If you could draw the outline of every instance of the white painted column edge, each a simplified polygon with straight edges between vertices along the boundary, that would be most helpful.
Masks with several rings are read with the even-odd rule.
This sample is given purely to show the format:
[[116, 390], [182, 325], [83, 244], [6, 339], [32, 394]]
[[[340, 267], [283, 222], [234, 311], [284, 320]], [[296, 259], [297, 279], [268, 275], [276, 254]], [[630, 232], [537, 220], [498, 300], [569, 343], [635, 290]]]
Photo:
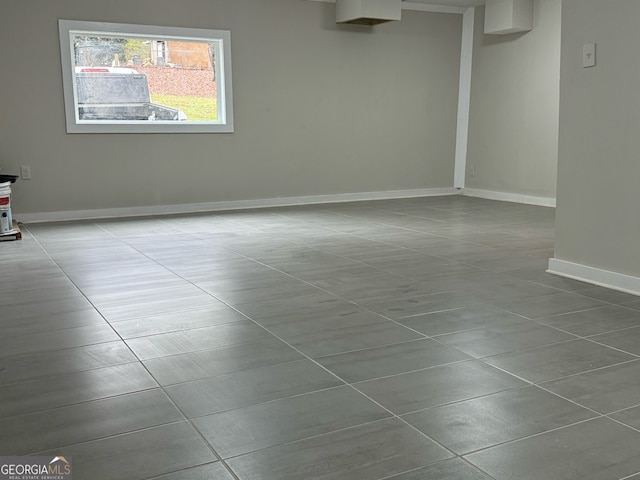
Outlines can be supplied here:
[[472, 69], [474, 38], [475, 7], [465, 9], [463, 16], [460, 68], [458, 110], [455, 157], [454, 180], [454, 188], [461, 189], [465, 187], [466, 170], [468, 147], [469, 124], [471, 95]]

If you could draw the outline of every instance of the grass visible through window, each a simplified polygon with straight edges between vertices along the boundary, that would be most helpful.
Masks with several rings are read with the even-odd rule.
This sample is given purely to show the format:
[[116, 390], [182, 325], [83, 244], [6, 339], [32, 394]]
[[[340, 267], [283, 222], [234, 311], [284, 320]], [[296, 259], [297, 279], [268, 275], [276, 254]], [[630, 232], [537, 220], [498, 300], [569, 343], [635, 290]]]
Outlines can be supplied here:
[[217, 121], [217, 106], [215, 98], [210, 98], [186, 96], [163, 95], [159, 94], [151, 94], [151, 98], [152, 102], [182, 110], [186, 114], [188, 121]]

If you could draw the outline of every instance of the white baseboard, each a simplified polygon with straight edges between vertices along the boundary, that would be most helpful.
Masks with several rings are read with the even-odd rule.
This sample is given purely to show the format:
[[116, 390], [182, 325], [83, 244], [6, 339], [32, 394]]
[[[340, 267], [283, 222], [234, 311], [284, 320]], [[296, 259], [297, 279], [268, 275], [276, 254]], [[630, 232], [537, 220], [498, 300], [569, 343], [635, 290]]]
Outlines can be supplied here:
[[512, 193], [465, 188], [463, 188], [460, 193], [465, 196], [475, 197], [487, 199], [511, 202], [534, 205], [549, 207], [556, 207], [556, 198], [531, 196]]
[[640, 277], [632, 276], [585, 265], [570, 262], [554, 258], [550, 258], [547, 272], [571, 279], [577, 280], [623, 292], [636, 295], [640, 295]]
[[247, 200], [153, 206], [129, 207], [118, 208], [34, 213], [26, 213], [14, 212], [13, 217], [20, 222], [26, 224], [33, 223], [126, 217], [150, 216], [233, 210], [315, 204], [392, 199], [435, 196], [455, 195], [459, 193], [458, 189], [452, 188], [443, 188], [420, 189], [324, 195]]

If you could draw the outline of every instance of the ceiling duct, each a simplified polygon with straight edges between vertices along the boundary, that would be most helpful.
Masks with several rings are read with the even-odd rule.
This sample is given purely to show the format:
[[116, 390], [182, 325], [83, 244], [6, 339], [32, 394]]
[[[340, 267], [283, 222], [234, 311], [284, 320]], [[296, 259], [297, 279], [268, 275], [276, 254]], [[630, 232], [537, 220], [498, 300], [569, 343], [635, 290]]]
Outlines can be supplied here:
[[363, 25], [370, 26], [392, 21], [397, 21], [401, 19], [401, 0], [336, 0], [336, 22], [340, 24]]
[[533, 0], [486, 0], [485, 16], [484, 33], [501, 35], [526, 32], [532, 30], [533, 26]]

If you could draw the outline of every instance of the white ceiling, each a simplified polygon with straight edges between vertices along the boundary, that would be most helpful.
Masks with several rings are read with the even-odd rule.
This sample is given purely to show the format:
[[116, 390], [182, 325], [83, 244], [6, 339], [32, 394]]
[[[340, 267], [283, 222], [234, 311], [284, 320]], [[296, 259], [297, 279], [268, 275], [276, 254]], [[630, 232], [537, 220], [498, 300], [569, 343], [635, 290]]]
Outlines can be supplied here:
[[[464, 8], [480, 6], [485, 4], [485, 0], [401, 0], [408, 4], [431, 6], [434, 6], [436, 11], [442, 10], [442, 7], [447, 8]], [[311, 1], [315, 1], [331, 3], [335, 3], [336, 0], [308, 0]]]
[[[435, 12], [446, 13], [452, 13], [461, 14], [465, 12], [467, 8], [485, 5], [486, 0], [402, 0], [404, 5], [402, 10], [415, 10]], [[308, 0], [308, 1], [332, 3], [336, 3], [336, 0]]]
[[473, 7], [483, 5], [485, 4], [485, 0], [402, 0], [409, 3], [418, 3], [432, 5], [442, 5], [460, 7]]

